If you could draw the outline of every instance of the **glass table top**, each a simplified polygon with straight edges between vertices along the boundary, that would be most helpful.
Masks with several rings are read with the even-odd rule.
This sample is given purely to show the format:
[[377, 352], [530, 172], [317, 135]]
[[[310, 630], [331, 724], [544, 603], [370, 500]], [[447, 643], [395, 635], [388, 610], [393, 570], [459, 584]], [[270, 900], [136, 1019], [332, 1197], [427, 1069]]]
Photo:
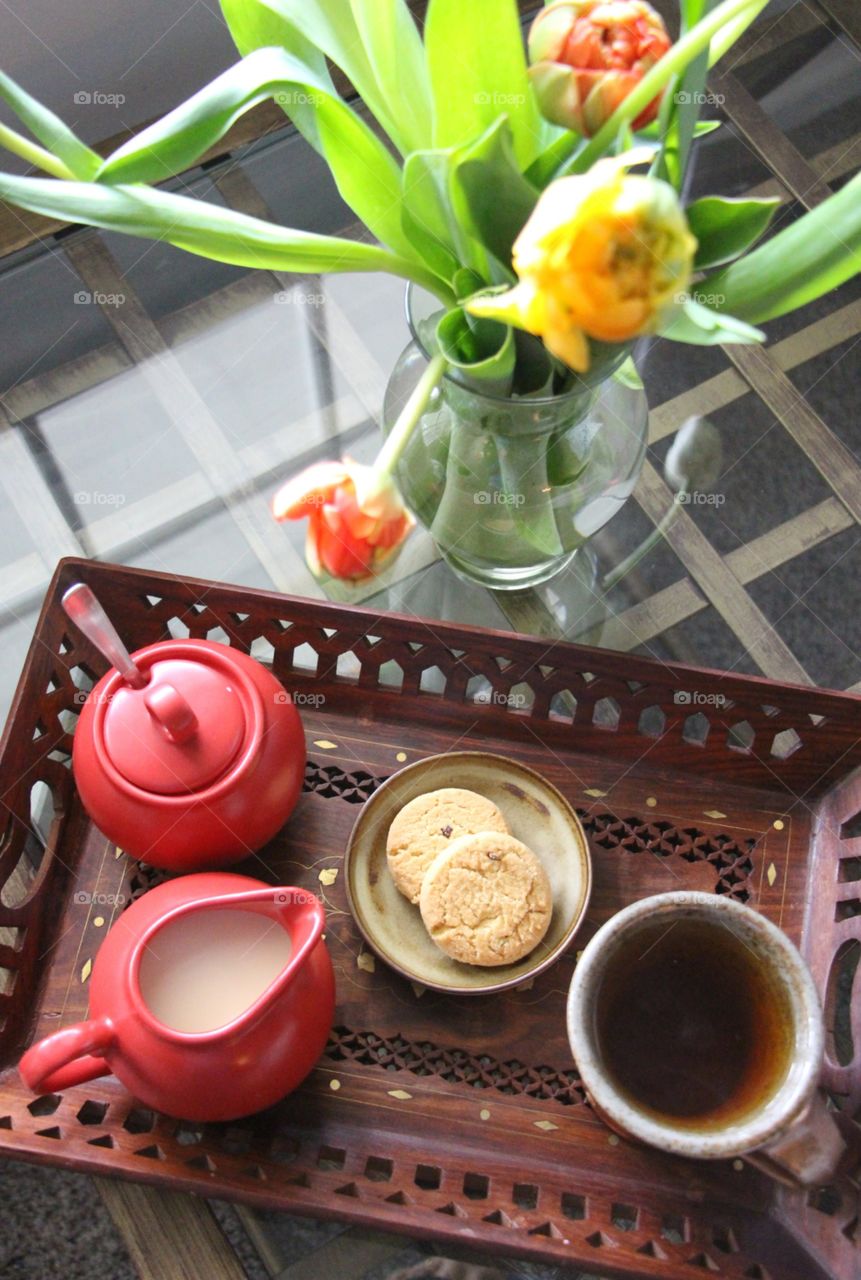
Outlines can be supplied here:
[[[3, 643], [0, 701], [9, 702], [48, 578], [59, 556], [73, 554], [314, 596], [324, 593], [303, 562], [304, 523], [277, 525], [269, 513], [270, 498], [283, 479], [313, 461], [346, 453], [365, 462], [375, 454], [386, 378], [407, 338], [401, 282], [378, 274], [298, 278], [226, 267], [156, 243], [72, 229], [0, 262], [0, 480], [7, 500], [0, 506], [0, 621]], [[359, 588], [328, 584], [329, 594], [373, 608], [581, 640], [645, 654], [845, 688], [861, 683], [854, 613], [859, 564], [857, 475], [861, 427], [852, 396], [859, 374], [861, 289], [856, 281], [768, 328], [767, 364], [757, 375], [732, 352], [653, 341], [637, 353], [651, 408], [649, 460], [635, 495], [593, 541], [599, 581], [587, 587], [582, 562], [532, 592], [496, 593], [461, 582], [441, 559], [428, 533], [418, 528], [384, 576]], [[691, 193], [775, 193], [784, 201], [778, 220], [792, 219], [811, 199], [808, 178], [836, 189], [859, 163], [858, 54], [839, 30], [796, 17], [782, 42], [771, 28], [747, 46], [729, 75], [734, 94], [716, 94], [707, 112], [724, 120], [721, 129], [700, 142]], [[314, 230], [349, 233], [351, 219], [321, 162], [303, 140], [287, 129], [180, 181], [193, 194]], [[599, 579], [646, 538], [672, 499], [660, 476], [673, 432], [695, 413], [707, 414], [721, 432], [724, 454], [720, 504], [687, 507], [664, 540], [618, 586], [604, 594]], [[773, 131], [789, 149], [768, 164]], [[828, 459], [849, 467], [836, 485]]]

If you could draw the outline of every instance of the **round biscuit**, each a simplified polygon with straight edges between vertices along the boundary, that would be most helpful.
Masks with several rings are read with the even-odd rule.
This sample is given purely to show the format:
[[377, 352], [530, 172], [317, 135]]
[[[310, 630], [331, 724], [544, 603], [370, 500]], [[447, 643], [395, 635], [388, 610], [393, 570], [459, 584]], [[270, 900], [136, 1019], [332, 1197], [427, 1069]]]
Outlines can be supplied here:
[[418, 903], [425, 872], [436, 857], [454, 838], [483, 831], [509, 832], [507, 823], [497, 806], [478, 793], [458, 788], [442, 788], [416, 797], [402, 808], [392, 822], [388, 833], [386, 849], [389, 869], [399, 890], [414, 904]]
[[516, 838], [491, 831], [457, 838], [433, 861], [424, 878], [420, 898], [420, 912], [430, 936], [440, 949], [457, 961], [474, 965], [494, 966], [512, 964], [530, 953], [545, 936], [552, 916], [552, 893], [547, 873], [536, 855]]

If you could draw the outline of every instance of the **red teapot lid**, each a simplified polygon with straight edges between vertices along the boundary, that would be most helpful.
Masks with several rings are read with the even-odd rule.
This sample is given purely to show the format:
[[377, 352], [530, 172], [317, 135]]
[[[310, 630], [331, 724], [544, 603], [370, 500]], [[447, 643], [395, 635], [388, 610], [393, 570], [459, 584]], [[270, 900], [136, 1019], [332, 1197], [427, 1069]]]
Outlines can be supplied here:
[[231, 675], [206, 661], [183, 658], [169, 658], [151, 663], [147, 685], [139, 690], [122, 683], [113, 693], [104, 714], [103, 733], [105, 747], [112, 764], [131, 784], [143, 790], [164, 795], [175, 795], [204, 789], [226, 772], [236, 757], [246, 736], [246, 718], [243, 701]]

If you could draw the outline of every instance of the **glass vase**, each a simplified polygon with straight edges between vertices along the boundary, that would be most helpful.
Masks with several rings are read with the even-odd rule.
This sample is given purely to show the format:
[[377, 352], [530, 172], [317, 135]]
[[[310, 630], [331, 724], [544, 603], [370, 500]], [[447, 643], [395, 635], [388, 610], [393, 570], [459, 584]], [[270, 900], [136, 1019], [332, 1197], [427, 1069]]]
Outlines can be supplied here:
[[[618, 511], [632, 492], [645, 458], [648, 427], [648, 403], [631, 361], [620, 351], [610, 366], [606, 363], [561, 396], [506, 397], [480, 392], [458, 382], [450, 370], [432, 396], [398, 464], [397, 479], [406, 504], [434, 538], [444, 559], [462, 579], [498, 590], [516, 590], [546, 582], [568, 565], [588, 540]], [[437, 303], [410, 287], [406, 298], [412, 339], [394, 366], [385, 393], [383, 421], [390, 428], [430, 359], [419, 335], [428, 329], [422, 321]]]

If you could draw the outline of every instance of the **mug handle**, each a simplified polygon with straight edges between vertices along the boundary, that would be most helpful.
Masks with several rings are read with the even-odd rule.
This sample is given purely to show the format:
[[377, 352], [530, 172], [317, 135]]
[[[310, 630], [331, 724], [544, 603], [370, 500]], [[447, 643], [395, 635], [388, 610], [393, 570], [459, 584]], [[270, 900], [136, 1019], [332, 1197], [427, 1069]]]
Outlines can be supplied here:
[[744, 1157], [749, 1163], [783, 1184], [793, 1188], [825, 1185], [832, 1181], [846, 1148], [833, 1115], [828, 1111], [823, 1096], [818, 1091], [806, 1108], [782, 1133], [759, 1150]]
[[19, 1062], [19, 1073], [26, 1086], [37, 1094], [58, 1092], [112, 1072], [111, 1068], [102, 1055], [115, 1041], [114, 1026], [107, 1017], [86, 1021], [55, 1032], [28, 1049]]

